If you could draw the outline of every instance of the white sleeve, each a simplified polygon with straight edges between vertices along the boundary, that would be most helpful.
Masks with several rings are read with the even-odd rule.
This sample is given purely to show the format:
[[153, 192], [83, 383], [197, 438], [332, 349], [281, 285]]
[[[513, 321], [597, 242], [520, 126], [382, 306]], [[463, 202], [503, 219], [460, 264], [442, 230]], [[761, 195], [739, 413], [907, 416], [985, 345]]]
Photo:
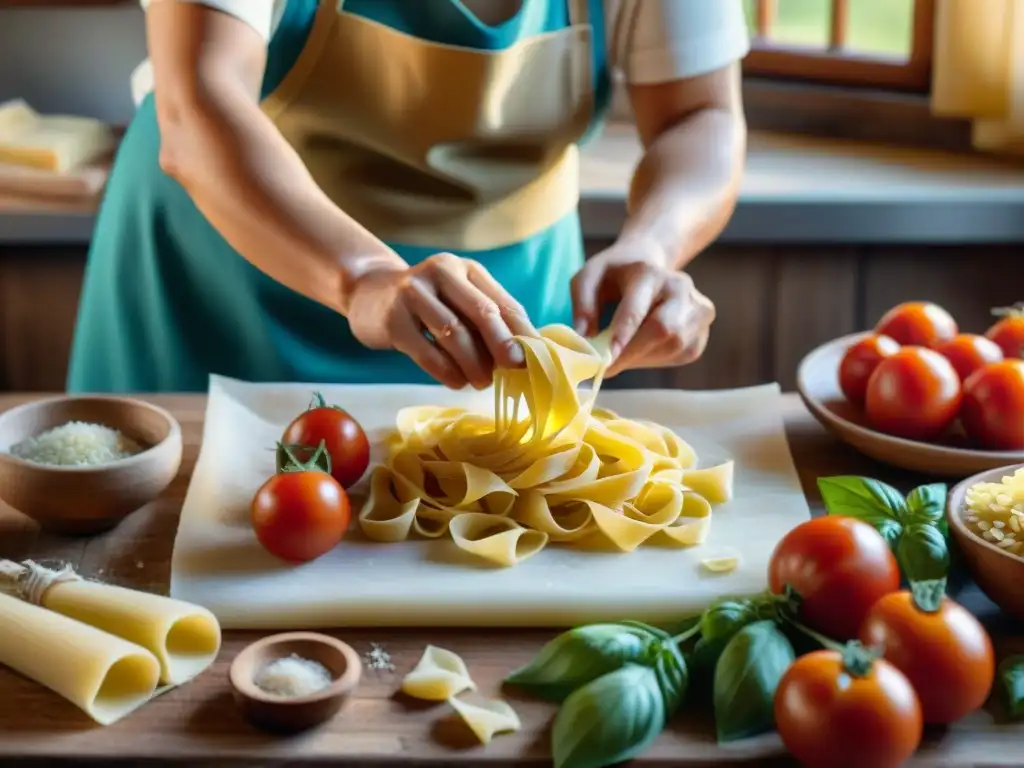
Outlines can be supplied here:
[[[201, 4], [235, 17], [251, 26], [266, 41], [270, 40], [274, 25], [279, 18], [283, 2], [272, 0], [156, 0], [160, 2], [172, 1], [177, 2], [191, 2]], [[155, 0], [140, 0], [144, 10]]]
[[627, 82], [651, 84], [699, 75], [718, 69], [744, 57], [749, 50], [749, 37], [741, 0], [604, 0], [609, 36], [609, 59], [613, 66], [621, 70]]

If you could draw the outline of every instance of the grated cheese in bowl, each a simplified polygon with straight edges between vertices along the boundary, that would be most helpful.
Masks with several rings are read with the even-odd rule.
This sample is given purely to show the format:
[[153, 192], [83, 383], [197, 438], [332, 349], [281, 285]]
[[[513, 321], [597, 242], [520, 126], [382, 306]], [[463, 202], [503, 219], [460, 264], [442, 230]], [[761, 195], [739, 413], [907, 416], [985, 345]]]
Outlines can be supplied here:
[[116, 430], [100, 424], [72, 421], [21, 441], [10, 448], [10, 455], [37, 464], [74, 467], [103, 465], [136, 455], [143, 450], [139, 445]]
[[966, 490], [965, 497], [965, 521], [968, 528], [973, 534], [1001, 548], [1008, 553], [1024, 559], [1024, 469], [1019, 469], [1012, 475], [1003, 477], [1000, 482], [989, 482], [977, 483]]
[[319, 662], [301, 657], [296, 654], [280, 658], [269, 663], [258, 672], [253, 681], [258, 688], [271, 695], [289, 698], [296, 698], [308, 696], [330, 687], [333, 681], [330, 671]]

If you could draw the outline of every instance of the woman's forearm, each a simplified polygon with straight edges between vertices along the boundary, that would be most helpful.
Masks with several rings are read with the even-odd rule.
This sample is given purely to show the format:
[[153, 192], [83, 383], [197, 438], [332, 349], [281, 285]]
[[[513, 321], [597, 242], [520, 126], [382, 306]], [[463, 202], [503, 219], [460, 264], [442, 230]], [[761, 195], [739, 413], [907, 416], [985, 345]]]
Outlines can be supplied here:
[[741, 109], [710, 107], [695, 112], [665, 130], [650, 143], [634, 174], [629, 192], [627, 221], [622, 232], [622, 239], [638, 238], [654, 244], [669, 268], [680, 269], [712, 242], [725, 227], [735, 207], [746, 151], [746, 124]]
[[239, 253], [259, 269], [286, 286], [346, 315], [349, 287], [365, 273], [377, 268], [400, 269], [407, 267], [398, 255], [337, 207], [316, 184], [299, 157], [239, 82], [206, 83], [186, 98], [157, 100], [161, 134], [161, 166], [182, 185], [205, 217]]

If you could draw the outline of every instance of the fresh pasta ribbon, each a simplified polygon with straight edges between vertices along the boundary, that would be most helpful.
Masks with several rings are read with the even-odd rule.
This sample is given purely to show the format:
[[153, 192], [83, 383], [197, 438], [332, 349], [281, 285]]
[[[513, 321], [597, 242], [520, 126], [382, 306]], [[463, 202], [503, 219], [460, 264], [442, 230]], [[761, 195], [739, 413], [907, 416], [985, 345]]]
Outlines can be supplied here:
[[401, 689], [405, 694], [414, 698], [430, 701], [446, 701], [467, 690], [476, 690], [476, 685], [472, 679], [465, 663], [461, 657], [451, 651], [428, 644], [415, 668], [403, 678]]
[[[365, 536], [379, 542], [399, 542], [415, 535], [435, 539], [448, 534], [458, 548], [497, 566], [510, 567], [536, 554], [549, 543], [569, 544], [596, 536], [628, 553], [655, 536], [680, 546], [699, 546], [709, 534], [712, 505], [727, 502], [732, 496], [734, 464], [730, 461], [711, 467], [697, 467], [697, 456], [692, 447], [672, 431], [654, 422], [632, 420], [593, 405], [610, 358], [605, 336], [588, 341], [563, 324], [544, 327], [538, 337], [517, 337], [527, 362], [524, 368], [495, 370], [493, 417], [452, 407], [430, 406], [405, 408], [397, 415], [395, 432], [387, 439], [385, 460], [371, 475], [370, 491], [357, 519]], [[588, 380], [593, 383], [589, 393], [579, 387]]]
[[494, 736], [500, 733], [508, 733], [517, 731], [521, 729], [521, 722], [517, 714], [509, 704], [502, 700], [486, 700], [479, 704], [467, 702], [453, 697], [447, 701], [470, 729], [481, 743], [485, 745], [490, 743]]

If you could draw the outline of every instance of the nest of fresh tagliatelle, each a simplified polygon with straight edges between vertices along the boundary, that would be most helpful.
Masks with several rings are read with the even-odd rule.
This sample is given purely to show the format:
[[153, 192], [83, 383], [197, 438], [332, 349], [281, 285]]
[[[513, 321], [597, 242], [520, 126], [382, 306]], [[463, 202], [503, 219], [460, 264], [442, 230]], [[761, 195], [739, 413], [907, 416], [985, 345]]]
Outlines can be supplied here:
[[[602, 538], [626, 553], [655, 537], [679, 546], [699, 546], [708, 535], [712, 506], [732, 498], [733, 462], [698, 469], [695, 450], [669, 429], [649, 421], [634, 421], [593, 405], [608, 361], [607, 342], [600, 337], [589, 341], [562, 324], [542, 328], [539, 337], [518, 337], [527, 358], [525, 368], [497, 370], [494, 381], [494, 415], [438, 406], [409, 407], [398, 412], [396, 432], [388, 438], [386, 459], [372, 473], [369, 495], [358, 517], [364, 535], [380, 542], [400, 542], [412, 537], [438, 538], [448, 534], [460, 549], [499, 566], [512, 566], [536, 554], [550, 542], [569, 545]], [[590, 391], [579, 391], [579, 384], [593, 380]]]

